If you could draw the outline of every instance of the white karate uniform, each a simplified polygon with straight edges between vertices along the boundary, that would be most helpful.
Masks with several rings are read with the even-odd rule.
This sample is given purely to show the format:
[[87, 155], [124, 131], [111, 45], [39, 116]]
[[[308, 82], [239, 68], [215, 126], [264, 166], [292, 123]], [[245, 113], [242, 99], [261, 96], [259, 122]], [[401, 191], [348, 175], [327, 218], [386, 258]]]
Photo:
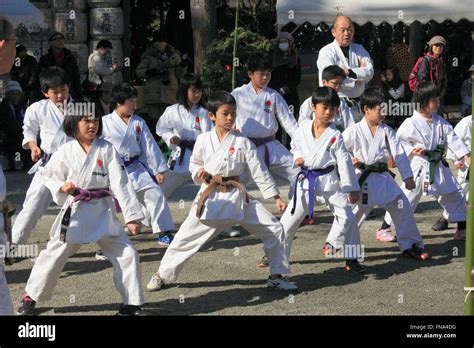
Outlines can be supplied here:
[[263, 240], [265, 253], [269, 257], [271, 274], [289, 274], [289, 266], [284, 247], [284, 235], [280, 222], [257, 201], [251, 197], [247, 205], [242, 194], [237, 188], [227, 192], [214, 192], [209, 195], [200, 218], [196, 218], [197, 203], [207, 184], [197, 177], [199, 169], [204, 168], [208, 173], [225, 177], [241, 175], [245, 167], [249, 169], [265, 200], [279, 194], [272, 177], [268, 170], [258, 158], [255, 146], [246, 138], [242, 136], [237, 132], [231, 132], [220, 142], [215, 130], [198, 135], [190, 163], [190, 169], [194, 182], [201, 186], [188, 216], [181, 226], [173, 241], [167, 249], [160, 265], [158, 273], [165, 283], [175, 282], [186, 261], [202, 248], [202, 246], [216, 237], [226, 228], [236, 224], [240, 225], [259, 238]]
[[143, 119], [136, 115], [132, 115], [127, 125], [118, 114], [114, 112], [102, 118], [103, 126], [102, 137], [114, 145], [119, 154], [124, 161], [129, 161], [134, 157], [139, 156], [139, 162], [134, 162], [126, 167], [133, 188], [137, 193], [138, 198], [143, 206], [143, 211], [146, 217], [145, 224], [151, 223], [153, 233], [165, 232], [173, 230], [175, 228], [169, 207], [163, 192], [160, 186], [156, 184], [151, 175], [155, 176], [156, 174], [166, 172], [168, 168], [161, 152], [148, 127]]
[[[360, 120], [360, 116], [354, 119], [351, 111], [347, 103], [344, 99], [340, 99], [340, 105], [332, 123], [338, 128], [346, 129], [353, 125]], [[301, 104], [299, 112], [298, 124], [300, 125], [306, 120], [312, 121], [314, 118], [314, 114], [311, 108], [312, 98], [311, 96]]]
[[[356, 79], [347, 76], [343, 82], [342, 86], [338, 93], [340, 98], [357, 98], [361, 96], [374, 74], [374, 69], [372, 61], [369, 54], [362, 45], [351, 43], [349, 47], [349, 63], [346, 59], [342, 50], [335, 39], [333, 42], [323, 47], [319, 52], [317, 63], [319, 74], [319, 85], [322, 86], [322, 73], [325, 68], [331, 65], [336, 65], [344, 69], [350, 69], [357, 75]], [[351, 107], [348, 106], [344, 111], [343, 117], [354, 122], [360, 121], [363, 116], [358, 104]], [[360, 67], [361, 63], [365, 63], [365, 67]]]
[[[422, 156], [415, 156], [411, 155], [412, 150], [418, 147], [429, 150], [435, 149], [438, 144], [443, 144], [447, 145], [457, 159], [461, 159], [464, 155], [469, 154], [470, 151], [454, 132], [453, 127], [445, 120], [435, 113], [432, 114], [432, 125], [425, 118], [415, 111], [413, 115], [405, 120], [398, 129], [397, 134], [407, 155], [412, 157], [410, 165], [415, 178], [416, 188], [412, 191], [406, 190], [403, 183], [401, 189], [407, 197], [414, 212], [422, 195], [432, 195], [439, 199], [439, 204], [448, 212], [448, 222], [466, 221], [466, 214], [465, 195], [463, 190], [457, 182], [450, 169], [439, 162], [436, 167], [433, 184], [429, 184], [430, 166], [426, 157]], [[391, 226], [392, 220], [388, 211], [385, 216], [385, 221]]]
[[[243, 136], [250, 138], [263, 138], [274, 136], [278, 130], [278, 121], [291, 138], [298, 127], [294, 117], [289, 110], [286, 102], [280, 94], [274, 90], [268, 87], [264, 88], [257, 94], [250, 81], [249, 83], [235, 89], [232, 93], [237, 102], [237, 115], [235, 127], [240, 131]], [[257, 148], [258, 158], [263, 162], [265, 158], [265, 147], [267, 147], [269, 154], [269, 169], [272, 174], [284, 178], [293, 184], [295, 175], [299, 172], [293, 166], [292, 155], [278, 140], [274, 140]], [[247, 183], [251, 180], [249, 171], [245, 170], [242, 179], [243, 183]]]
[[[413, 216], [412, 210], [407, 198], [395, 181], [388, 172], [379, 173], [371, 172], [361, 186], [361, 197], [353, 209], [360, 228], [368, 214], [374, 206], [380, 206], [390, 212], [393, 217], [397, 233], [397, 241], [402, 252], [410, 248], [414, 244], [423, 249], [423, 242]], [[349, 152], [367, 166], [377, 163], [387, 163], [392, 155], [403, 180], [413, 176], [407, 156], [394, 130], [383, 123], [379, 124], [373, 137], [366, 119], [343, 131], [344, 142]], [[357, 168], [356, 172], [359, 178], [363, 171]]]
[[[35, 263], [25, 289], [27, 294], [35, 301], [49, 300], [58, 281], [62, 270], [68, 259], [78, 251], [83, 244], [96, 242], [113, 265], [115, 285], [122, 297], [124, 304], [141, 305], [144, 301], [138, 252], [134, 248], [116, 214], [114, 199], [111, 196], [84, 201], [73, 202], [73, 196], [62, 193], [58, 190], [67, 181], [72, 182], [80, 189], [110, 189], [122, 208], [125, 222], [140, 221], [144, 216], [134, 192], [128, 189], [128, 177], [120, 157], [111, 144], [102, 139], [95, 139], [87, 154], [78, 142], [74, 140], [60, 147], [40, 173], [52, 195], [55, 202], [62, 207], [51, 229], [51, 238], [45, 250], [41, 251]], [[69, 226], [64, 226], [63, 218], [69, 206], [71, 209]], [[66, 227], [66, 232], [61, 231]]]
[[[4, 256], [2, 253], [0, 256], [0, 316], [13, 315], [13, 306], [8, 286], [5, 275], [4, 268]], [[7, 251], [7, 236], [5, 232], [4, 226], [5, 216], [0, 212], [0, 245], [5, 246], [4, 250]], [[1, 165], [0, 163], [0, 203], [6, 199], [6, 182]]]
[[[292, 149], [295, 159], [302, 157], [305, 161], [304, 166], [309, 169], [322, 169], [332, 166], [336, 166], [332, 171], [315, 179], [315, 196], [320, 197], [333, 213], [335, 217], [327, 242], [339, 249], [345, 246], [344, 251], [345, 257], [352, 259], [360, 258], [358, 254], [349, 255], [346, 251], [355, 250], [360, 250], [360, 238], [356, 220], [347, 196], [348, 192], [360, 190], [349, 154], [345, 148], [341, 133], [332, 126], [326, 129], [319, 139], [315, 138], [312, 131], [313, 122], [308, 120], [302, 123], [300, 127], [295, 133], [292, 143], [294, 147]], [[306, 179], [299, 181], [296, 185], [297, 192], [290, 202], [280, 221], [284, 229], [288, 258], [291, 251], [291, 245], [297, 230], [304, 218], [308, 213], [308, 206], [309, 200], [315, 197], [309, 197], [309, 183]], [[297, 202], [293, 215], [292, 212], [295, 198]]]
[[[362, 45], [351, 43], [349, 47], [349, 63], [346, 59], [342, 50], [335, 39], [333, 42], [323, 47], [319, 52], [317, 63], [319, 74], [319, 85], [322, 86], [322, 73], [325, 68], [331, 65], [336, 65], [344, 69], [351, 69], [357, 76], [357, 80], [347, 76], [345, 80], [344, 79], [343, 85], [338, 93], [340, 97], [356, 98], [361, 96], [365, 89], [366, 84], [370, 82], [374, 74], [374, 69], [372, 61], [369, 54]], [[366, 64], [366, 66], [362, 68], [360, 66], [362, 62]]]
[[[23, 128], [23, 148], [28, 149], [27, 143], [32, 141], [36, 143], [38, 134], [41, 140], [40, 148], [47, 154], [52, 154], [63, 144], [70, 140], [63, 131], [62, 124], [64, 119], [64, 115], [52, 101], [45, 99], [32, 104], [28, 107], [25, 113]], [[12, 228], [12, 242], [15, 244], [21, 244], [26, 243], [41, 216], [45, 213], [52, 201], [52, 197], [49, 191], [44, 185], [43, 180], [38, 170], [43, 164], [41, 159], [30, 169], [29, 174], [35, 174], [27, 191], [21, 212], [18, 215]]]
[[[465, 145], [471, 152], [472, 130], [472, 115], [464, 117], [461, 121], [460, 120], [454, 128], [454, 132]], [[457, 181], [462, 188], [466, 195], [466, 201], [468, 198], [469, 183], [467, 177], [468, 167], [463, 169], [459, 169], [457, 175]], [[451, 150], [449, 147], [446, 157], [456, 163], [459, 160]]]
[[[207, 110], [199, 105], [195, 105], [189, 110], [179, 103], [168, 107], [158, 121], [156, 125], [156, 134], [161, 137], [172, 151], [176, 151], [178, 146], [170, 144], [170, 139], [175, 136], [179, 137], [182, 140], [195, 141], [198, 135], [204, 132], [210, 131], [213, 127], [213, 122], [209, 119]], [[193, 180], [189, 171], [189, 162], [192, 152], [188, 148], [180, 147], [180, 151], [185, 151], [184, 158], [180, 164], [178, 159], [175, 164], [174, 169], [170, 170], [165, 173], [165, 181], [161, 186], [166, 198], [178, 187], [187, 182]]]

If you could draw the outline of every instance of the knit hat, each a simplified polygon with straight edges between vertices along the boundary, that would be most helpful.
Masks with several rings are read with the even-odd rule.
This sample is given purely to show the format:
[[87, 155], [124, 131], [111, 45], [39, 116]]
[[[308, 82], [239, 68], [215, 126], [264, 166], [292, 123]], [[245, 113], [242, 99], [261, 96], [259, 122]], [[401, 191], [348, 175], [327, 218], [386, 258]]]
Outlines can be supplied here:
[[9, 92], [16, 91], [22, 92], [22, 89], [20, 85], [17, 81], [11, 80], [12, 81], [8, 81], [5, 88], [5, 93], [8, 94]]
[[281, 40], [282, 39], [287, 39], [290, 43], [291, 45], [294, 41], [294, 39], [293, 37], [289, 32], [283, 31], [277, 35], [277, 42]]
[[62, 37], [65, 41], [65, 37], [62, 33], [58, 32], [53, 32], [49, 37], [48, 42], [50, 42], [58, 38], [58, 37]]
[[444, 44], [442, 45], [446, 46], [446, 40], [441, 36], [434, 36], [433, 39], [432, 37], [428, 43], [431, 48], [432, 45], [439, 44]]

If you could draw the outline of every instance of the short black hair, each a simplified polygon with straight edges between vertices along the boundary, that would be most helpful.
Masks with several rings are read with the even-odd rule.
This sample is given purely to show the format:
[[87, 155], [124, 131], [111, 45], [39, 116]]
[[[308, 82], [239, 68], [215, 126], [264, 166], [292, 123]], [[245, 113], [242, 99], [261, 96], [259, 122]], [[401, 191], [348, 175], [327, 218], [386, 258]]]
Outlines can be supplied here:
[[92, 102], [84, 99], [82, 100], [75, 100], [70, 102], [66, 104], [66, 112], [63, 123], [63, 128], [66, 135], [70, 137], [76, 138], [78, 127], [78, 122], [84, 118], [98, 118], [99, 122], [98, 131], [96, 137], [101, 136], [103, 127], [102, 122], [102, 118], [93, 111], [91, 115], [89, 115], [90, 106], [95, 107], [95, 104]]
[[113, 49], [112, 43], [108, 40], [101, 40], [97, 43], [96, 48], [96, 49], [103, 48], [108, 48]]
[[49, 89], [53, 89], [61, 87], [65, 85], [68, 85], [66, 81], [65, 74], [64, 70], [58, 67], [54, 66], [42, 71], [39, 76], [40, 86], [43, 92], [47, 93]]
[[[181, 79], [178, 89], [177, 94], [177, 100], [179, 104], [183, 105], [186, 109], [190, 110], [188, 102], [188, 89], [192, 87], [203, 90], [203, 85], [200, 77], [192, 73], [186, 73]], [[204, 108], [204, 90], [203, 94], [198, 104]]]
[[17, 55], [22, 52], [27, 52], [27, 50], [25, 46], [21, 44], [20, 44], [16, 46], [16, 55]]
[[10, 38], [10, 36], [14, 35], [15, 31], [10, 21], [4, 16], [0, 16], [0, 40], [9, 40]]
[[136, 88], [127, 83], [121, 83], [117, 85], [116, 85], [112, 88], [111, 95], [111, 101], [110, 105], [114, 110], [118, 105], [119, 104], [123, 105], [127, 99], [137, 98], [138, 94]]
[[433, 98], [440, 97], [441, 95], [439, 90], [434, 83], [433, 83], [429, 81], [422, 81], [415, 89], [413, 99], [414, 102], [419, 104], [421, 108], [425, 108], [429, 103], [430, 99]]
[[365, 105], [366, 106], [370, 109], [372, 109], [380, 105], [385, 102], [386, 102], [386, 98], [384, 92], [379, 88], [372, 87], [365, 90], [360, 99], [360, 107], [363, 113], [364, 109]]
[[218, 90], [218, 91], [213, 92], [210, 96], [207, 103], [207, 110], [213, 114], [216, 115], [217, 112], [220, 107], [227, 104], [236, 106], [236, 101], [234, 97], [231, 93], [222, 90]]
[[318, 87], [313, 91], [312, 96], [312, 104], [315, 106], [320, 103], [324, 104], [325, 105], [335, 107], [339, 107], [340, 105], [340, 100], [338, 95], [336, 91], [333, 89], [329, 87]]
[[253, 72], [257, 71], [272, 70], [272, 64], [270, 60], [270, 58], [265, 55], [259, 54], [253, 54], [248, 58], [247, 63], [247, 70], [253, 73]]
[[340, 77], [344, 80], [346, 77], [344, 70], [340, 67], [336, 65], [330, 65], [323, 70], [322, 75], [322, 80], [329, 81], [338, 77]]

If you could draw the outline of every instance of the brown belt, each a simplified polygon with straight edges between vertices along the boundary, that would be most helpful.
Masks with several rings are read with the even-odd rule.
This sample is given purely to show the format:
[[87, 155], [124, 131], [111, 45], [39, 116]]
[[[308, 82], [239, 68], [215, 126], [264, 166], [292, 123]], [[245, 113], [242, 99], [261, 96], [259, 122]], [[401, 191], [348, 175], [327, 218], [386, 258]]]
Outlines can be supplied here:
[[246, 204], [250, 203], [249, 202], [249, 198], [246, 190], [244, 186], [240, 182], [239, 176], [224, 177], [216, 175], [206, 178], [208, 185], [199, 198], [196, 213], [196, 217], [200, 218], [202, 214], [204, 209], [204, 205], [209, 195], [217, 191], [220, 192], [230, 192], [233, 188], [237, 189], [244, 195]]

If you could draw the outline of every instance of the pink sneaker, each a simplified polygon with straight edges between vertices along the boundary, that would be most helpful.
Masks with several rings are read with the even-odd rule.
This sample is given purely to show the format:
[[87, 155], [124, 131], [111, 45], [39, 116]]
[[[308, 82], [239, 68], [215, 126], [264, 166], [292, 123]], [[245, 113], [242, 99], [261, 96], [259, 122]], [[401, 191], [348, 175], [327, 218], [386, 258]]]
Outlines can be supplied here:
[[455, 233], [454, 234], [453, 239], [459, 241], [465, 241], [466, 235], [466, 231], [465, 229], [461, 230], [457, 229]]
[[376, 240], [378, 240], [384, 242], [392, 242], [396, 240], [396, 238], [395, 237], [391, 235], [391, 228], [389, 227], [385, 229], [381, 229], [377, 230], [376, 235]]

